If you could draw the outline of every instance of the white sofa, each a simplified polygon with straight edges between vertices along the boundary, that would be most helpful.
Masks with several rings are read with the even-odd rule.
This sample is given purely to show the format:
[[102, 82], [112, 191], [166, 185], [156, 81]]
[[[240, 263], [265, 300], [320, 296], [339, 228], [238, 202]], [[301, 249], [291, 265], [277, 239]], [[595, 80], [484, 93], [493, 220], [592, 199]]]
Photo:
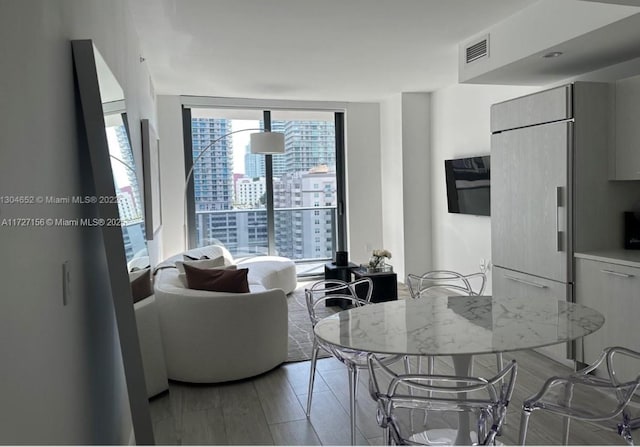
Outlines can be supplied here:
[[162, 339], [159, 322], [157, 305], [154, 294], [134, 304], [135, 313], [141, 353], [144, 371], [148, 397], [154, 396], [168, 389], [169, 387]]
[[290, 259], [279, 257], [256, 257], [235, 262], [224, 247], [210, 246], [186, 252], [197, 259], [203, 255], [213, 258], [222, 255], [227, 264], [236, 263], [239, 268], [248, 268], [249, 293], [233, 293], [205, 291], [188, 289], [180, 279], [177, 269], [170, 266], [177, 260], [183, 260], [182, 254], [171, 258], [158, 266], [155, 279], [155, 295], [157, 302], [168, 377], [175, 380], [199, 383], [213, 383], [240, 379], [253, 376], [269, 370], [284, 362], [287, 358], [288, 326], [286, 294], [294, 290], [296, 281], [295, 266]]

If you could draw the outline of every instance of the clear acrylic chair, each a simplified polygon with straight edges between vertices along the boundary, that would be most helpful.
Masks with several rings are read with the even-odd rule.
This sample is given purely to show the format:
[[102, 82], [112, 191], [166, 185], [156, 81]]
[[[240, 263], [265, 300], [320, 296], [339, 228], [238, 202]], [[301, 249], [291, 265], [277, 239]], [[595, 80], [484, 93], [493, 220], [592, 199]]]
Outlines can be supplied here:
[[513, 393], [517, 371], [516, 361], [511, 362], [493, 378], [465, 377], [425, 374], [397, 374], [381, 362], [377, 355], [369, 355], [368, 362], [370, 378], [369, 385], [370, 394], [377, 403], [377, 422], [383, 428], [385, 445], [452, 445], [456, 443], [486, 445], [493, 445], [504, 421], [509, 403]]
[[[640, 375], [632, 378], [621, 377], [615, 368], [616, 357], [621, 356], [639, 360], [637, 370], [640, 374], [640, 353], [621, 347], [609, 347], [604, 350], [599, 358], [593, 365], [564, 377], [551, 377], [544, 384], [542, 388], [536, 395], [524, 400], [520, 428], [520, 445], [525, 444], [530, 415], [534, 411], [541, 410], [564, 417], [564, 444], [568, 445], [570, 423], [570, 419], [595, 422], [621, 417], [617, 432], [629, 445], [633, 445], [631, 430], [640, 425], [638, 420], [631, 420], [626, 408], [640, 383]], [[592, 374], [604, 363], [603, 373], [600, 378]]]
[[[411, 297], [415, 299], [432, 297], [446, 295], [462, 295], [477, 296], [482, 295], [486, 286], [486, 275], [481, 272], [474, 273], [467, 275], [452, 271], [446, 270], [434, 270], [421, 275], [407, 274], [407, 285], [409, 289]], [[435, 361], [433, 356], [427, 356], [427, 372], [433, 375]], [[502, 370], [504, 365], [502, 353], [496, 353], [497, 372]], [[421, 364], [419, 359], [418, 371], [420, 371]]]
[[[316, 312], [321, 306], [325, 306], [328, 299], [342, 299], [354, 307], [370, 304], [374, 284], [370, 278], [362, 278], [351, 283], [333, 279], [318, 281], [305, 291], [305, 297], [312, 327], [321, 319]], [[323, 349], [341, 362], [348, 368], [349, 376], [350, 412], [351, 432], [351, 443], [355, 446], [356, 438], [356, 411], [358, 374], [360, 369], [367, 369], [367, 353], [340, 348], [322, 342], [314, 334], [308, 391], [306, 414], [310, 417], [313, 391], [318, 351]], [[381, 357], [383, 363], [388, 364], [396, 362], [401, 359], [405, 359], [405, 368], [408, 368], [408, 361], [402, 355], [390, 355]]]
[[465, 295], [482, 295], [486, 285], [486, 274], [479, 272], [467, 275], [463, 275], [457, 272], [445, 270], [435, 270], [424, 273], [423, 275], [407, 274], [407, 283], [412, 298], [431, 295], [439, 295], [458, 292]]

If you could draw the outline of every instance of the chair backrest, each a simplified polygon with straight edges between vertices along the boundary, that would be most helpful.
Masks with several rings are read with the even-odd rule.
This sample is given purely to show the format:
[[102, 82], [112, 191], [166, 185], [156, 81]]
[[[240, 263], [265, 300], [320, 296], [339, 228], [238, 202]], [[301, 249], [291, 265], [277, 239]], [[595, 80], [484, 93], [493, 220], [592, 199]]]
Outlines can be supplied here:
[[421, 275], [407, 274], [407, 282], [412, 298], [417, 298], [421, 296], [438, 295], [449, 293], [464, 295], [481, 295], [484, 291], [486, 284], [486, 275], [480, 272], [464, 275], [457, 272], [445, 270], [434, 270]]
[[[545, 410], [553, 414], [584, 421], [606, 421], [622, 415], [622, 420], [617, 425], [617, 432], [628, 445], [634, 445], [632, 430], [638, 426], [639, 418], [631, 419], [627, 407], [640, 385], [640, 353], [623, 347], [610, 347], [604, 349], [598, 359], [588, 367], [565, 376], [554, 376], [547, 379], [538, 393], [523, 400], [523, 409], [519, 439], [519, 444], [524, 445], [526, 439], [529, 415], [535, 410]], [[615, 364], [620, 357], [626, 357], [624, 364], [628, 376], [623, 378], [618, 375]], [[567, 420], [565, 424], [564, 444], [568, 446], [569, 436], [569, 425]], [[592, 374], [605, 363], [604, 368], [597, 371], [597, 375]]]
[[[624, 383], [635, 382], [640, 382], [640, 353], [624, 347], [616, 346], [612, 347], [609, 347], [604, 350], [601, 356], [606, 361], [607, 371], [611, 381], [615, 385], [620, 385]], [[618, 359], [623, 358], [623, 362], [627, 364], [624, 366], [629, 366], [629, 361], [635, 361], [632, 375], [622, 373], [616, 370], [618, 365]]]
[[[371, 396], [378, 401], [378, 422], [384, 428], [389, 428], [392, 439], [399, 445], [417, 443], [434, 433], [442, 433], [442, 430], [429, 425], [429, 421], [436, 425], [445, 419], [433, 416], [433, 412], [458, 414], [462, 412], [468, 412], [476, 415], [477, 439], [478, 444], [492, 444], [505, 418], [507, 408], [513, 393], [518, 366], [514, 360], [495, 376], [489, 379], [478, 377], [463, 377], [440, 375], [416, 374], [398, 374], [385, 366], [375, 354], [371, 354], [368, 359], [370, 378], [369, 388]], [[417, 426], [412, 415], [417, 409], [428, 413]], [[389, 384], [383, 388], [381, 375]]]
[[352, 282], [346, 282], [341, 280], [333, 279], [322, 280], [314, 283], [309, 288], [305, 289], [305, 298], [311, 322], [313, 327], [323, 317], [319, 317], [316, 312], [319, 307], [326, 305], [326, 301], [330, 299], [340, 299], [345, 300], [350, 304], [354, 306], [359, 306], [371, 303], [370, 302], [373, 290], [373, 282], [370, 278], [366, 277]]
[[[570, 404], [573, 417], [589, 420], [603, 420], [615, 417], [621, 413], [629, 403], [634, 394], [640, 389], [640, 353], [623, 347], [616, 346], [605, 348], [598, 359], [591, 365], [566, 377], [551, 377], [537, 394], [528, 400], [541, 400], [553, 403], [554, 388], [563, 387], [568, 383], [573, 387], [574, 401]], [[621, 358], [628, 366], [630, 360], [637, 360], [636, 371], [633, 375], [619, 373], [616, 369]], [[592, 375], [603, 363], [606, 367], [607, 378]], [[587, 402], [595, 400], [599, 402], [597, 411], [592, 410], [589, 405], [583, 404], [582, 398]], [[544, 408], [545, 404], [539, 405]]]

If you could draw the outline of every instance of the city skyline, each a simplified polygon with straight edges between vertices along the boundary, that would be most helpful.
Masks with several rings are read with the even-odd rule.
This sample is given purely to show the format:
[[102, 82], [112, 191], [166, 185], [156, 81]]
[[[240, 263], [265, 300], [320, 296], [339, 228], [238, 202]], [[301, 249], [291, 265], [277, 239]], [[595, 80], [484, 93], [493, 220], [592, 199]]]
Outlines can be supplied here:
[[[285, 153], [272, 156], [275, 221], [275, 247], [279, 254], [295, 259], [331, 259], [335, 243], [335, 219], [334, 214], [336, 202], [335, 155], [335, 127], [332, 121], [274, 121], [270, 122], [272, 131], [282, 132], [285, 136]], [[267, 214], [264, 196], [266, 189], [265, 155], [249, 153], [247, 146], [251, 132], [238, 132], [218, 142], [201, 156], [194, 168], [194, 177], [196, 244], [202, 246], [219, 239], [234, 255], [241, 251], [267, 253]], [[217, 138], [241, 128], [257, 128], [259, 121], [202, 117], [192, 118], [192, 136], [194, 160]], [[231, 138], [241, 134], [245, 138]], [[243, 163], [236, 162], [241, 158]]]

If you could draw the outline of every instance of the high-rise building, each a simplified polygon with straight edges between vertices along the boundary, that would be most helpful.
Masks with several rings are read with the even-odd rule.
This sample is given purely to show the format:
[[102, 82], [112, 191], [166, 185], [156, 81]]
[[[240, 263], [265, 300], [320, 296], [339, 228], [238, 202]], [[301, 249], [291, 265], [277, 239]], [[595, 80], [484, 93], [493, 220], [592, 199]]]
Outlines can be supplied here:
[[228, 216], [224, 214], [210, 213], [211, 211], [228, 210], [232, 209], [233, 191], [233, 163], [232, 140], [230, 136], [219, 140], [209, 147], [213, 141], [231, 132], [231, 121], [223, 119], [193, 117], [192, 122], [193, 172], [194, 198], [196, 215], [195, 227], [200, 245], [206, 245], [210, 243], [220, 235], [225, 235], [229, 229], [235, 228], [235, 216]]
[[290, 152], [289, 148], [287, 145], [287, 132], [286, 127], [287, 121], [276, 121], [271, 122], [271, 131], [285, 134], [285, 154], [277, 154], [272, 156], [272, 167], [273, 177], [280, 177], [286, 173], [287, 173], [286, 164], [286, 160], [288, 159]]
[[[336, 183], [335, 172], [325, 165], [320, 165], [305, 171], [299, 171], [291, 175], [286, 175], [274, 182], [274, 204], [276, 208], [289, 208], [294, 210], [276, 212], [276, 244], [280, 253], [295, 259], [305, 259], [328, 258], [332, 257], [334, 249], [335, 219], [334, 211], [336, 204]], [[317, 207], [333, 207], [330, 209], [312, 209]]]
[[[232, 140], [230, 136], [218, 141], [211, 147], [206, 149], [215, 139], [231, 132], [231, 121], [223, 119], [203, 118], [192, 118], [192, 134], [193, 156], [194, 161], [200, 157], [194, 165], [193, 175], [194, 185], [194, 194], [196, 211], [226, 210], [231, 209], [233, 192], [233, 153]], [[201, 153], [206, 150], [201, 157]]]
[[245, 148], [244, 162], [245, 166], [245, 173], [246, 177], [253, 178], [266, 177], [265, 156], [261, 154], [252, 154], [250, 150], [250, 146], [248, 144]]
[[[335, 125], [328, 121], [272, 121], [272, 130], [283, 132], [285, 136], [285, 154], [273, 156], [274, 176], [280, 178], [274, 181], [274, 207], [279, 208], [304, 208], [320, 206], [336, 206], [335, 191], [336, 186], [335, 173]], [[295, 259], [332, 258], [335, 226], [332, 222], [334, 214], [333, 210], [276, 211], [275, 222], [276, 244], [280, 253]], [[326, 201], [325, 190], [327, 183], [331, 183], [332, 199]], [[319, 181], [310, 182], [311, 177]]]
[[301, 201], [303, 207], [335, 207], [331, 209], [314, 210], [303, 213], [301, 217], [304, 235], [304, 241], [303, 250], [305, 257], [314, 258], [332, 257], [335, 247], [334, 237], [336, 226], [334, 210], [337, 204], [336, 183], [336, 175], [335, 170], [331, 170], [325, 165], [319, 165], [301, 176]]
[[326, 165], [335, 168], [335, 128], [334, 123], [327, 121], [289, 121], [281, 122], [275, 121], [272, 127], [281, 128], [285, 136], [285, 145], [286, 151], [283, 158], [283, 165], [280, 169], [282, 173], [289, 173], [306, 171], [320, 165]]
[[238, 208], [264, 208], [264, 197], [266, 190], [266, 180], [264, 177], [254, 178], [245, 177], [237, 179], [235, 184], [236, 192], [236, 197], [235, 206]]
[[128, 186], [131, 186], [134, 200], [141, 204], [140, 197], [140, 191], [135, 170], [135, 163], [129, 139], [124, 125], [120, 125], [114, 127], [120, 150], [119, 159], [124, 163], [127, 181], [126, 184], [116, 185], [117, 189]]
[[141, 219], [142, 217], [136, 204], [136, 203], [131, 186], [121, 187], [117, 193], [117, 200], [120, 218], [124, 223], [128, 223], [132, 221]]

